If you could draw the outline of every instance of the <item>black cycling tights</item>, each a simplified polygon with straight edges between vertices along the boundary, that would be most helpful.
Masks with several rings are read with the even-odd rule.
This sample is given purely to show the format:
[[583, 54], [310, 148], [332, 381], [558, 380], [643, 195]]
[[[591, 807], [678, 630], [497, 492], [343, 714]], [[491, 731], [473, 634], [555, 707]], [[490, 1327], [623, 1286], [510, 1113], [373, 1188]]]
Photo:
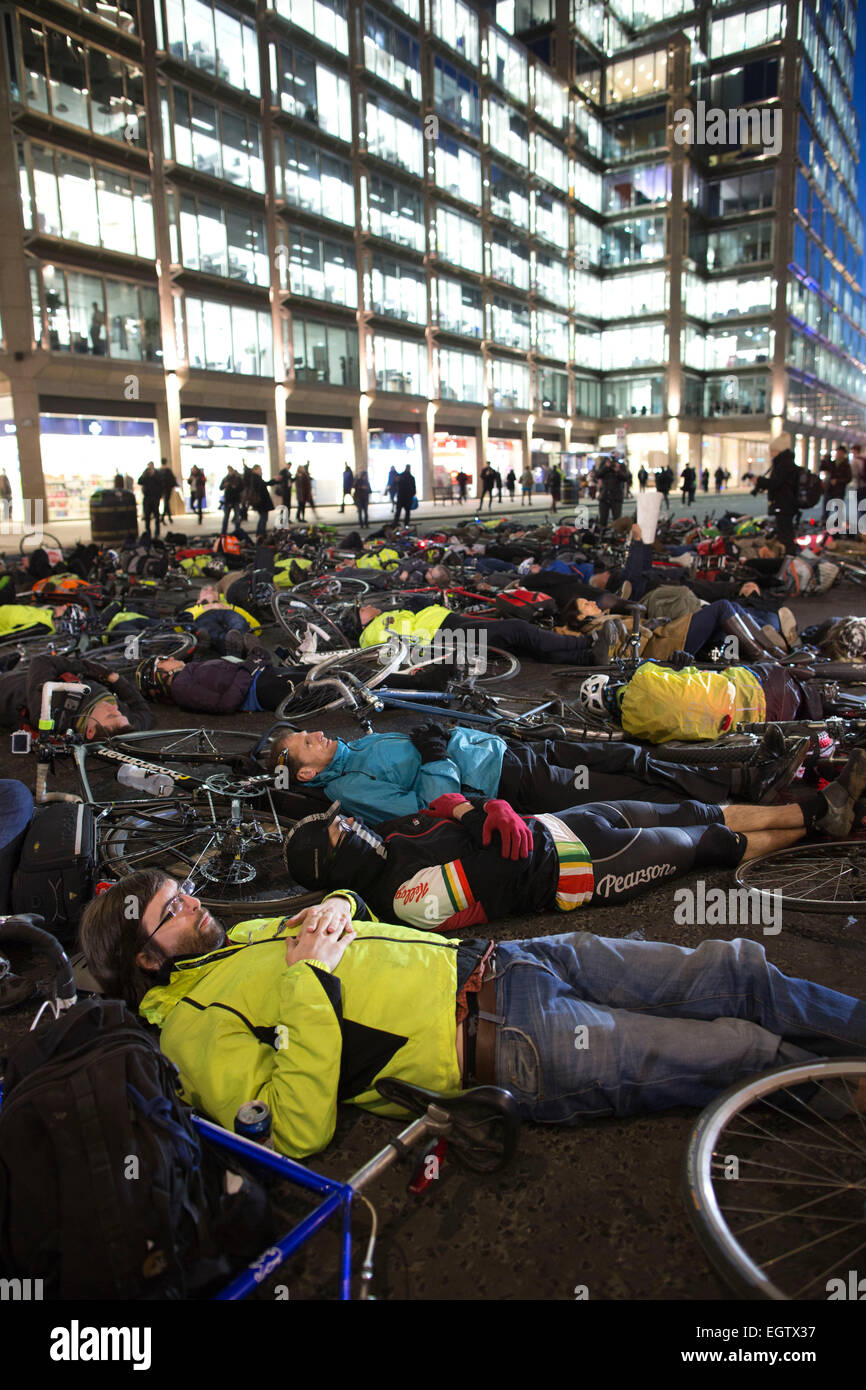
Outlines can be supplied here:
[[557, 812], [558, 817], [584, 842], [593, 863], [595, 882], [592, 903], [601, 905], [627, 902], [648, 888], [699, 867], [732, 867], [741, 861], [746, 847], [746, 836], [726, 828], [721, 807], [687, 800], [677, 805], [654, 804], [638, 801], [600, 802]]

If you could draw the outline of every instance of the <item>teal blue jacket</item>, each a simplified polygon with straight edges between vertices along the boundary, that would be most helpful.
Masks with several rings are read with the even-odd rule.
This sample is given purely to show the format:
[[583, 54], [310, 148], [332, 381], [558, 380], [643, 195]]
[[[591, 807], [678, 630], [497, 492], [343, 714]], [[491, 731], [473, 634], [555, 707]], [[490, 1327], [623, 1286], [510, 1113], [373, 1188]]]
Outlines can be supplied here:
[[458, 727], [449, 736], [446, 759], [425, 763], [409, 737], [401, 732], [374, 734], [349, 743], [339, 740], [331, 764], [305, 785], [321, 789], [333, 800], [338, 800], [345, 811], [372, 824], [417, 812], [442, 794], [458, 792], [490, 798], [497, 796], [506, 744], [503, 739], [479, 730]]

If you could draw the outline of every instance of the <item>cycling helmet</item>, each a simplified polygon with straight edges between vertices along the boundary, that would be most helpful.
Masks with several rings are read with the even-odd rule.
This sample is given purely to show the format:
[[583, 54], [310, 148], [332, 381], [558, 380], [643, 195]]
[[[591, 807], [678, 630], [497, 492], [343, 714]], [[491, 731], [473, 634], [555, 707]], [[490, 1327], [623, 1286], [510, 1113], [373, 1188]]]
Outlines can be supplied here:
[[158, 655], [144, 659], [138, 666], [135, 673], [135, 681], [140, 693], [145, 699], [153, 700], [167, 697], [170, 682], [170, 676], [159, 668], [159, 664], [164, 658]]
[[603, 715], [607, 714], [607, 707], [605, 697], [607, 687], [610, 679], [607, 674], [597, 673], [586, 678], [581, 684], [579, 690], [579, 700], [582, 707], [589, 713]]
[[[284, 846], [284, 858], [287, 871], [295, 882], [310, 889], [333, 889], [351, 883], [361, 894], [380, 882], [388, 852], [380, 836], [359, 822], [347, 818], [341, 813], [340, 802], [335, 802], [324, 812], [311, 815], [298, 822], [289, 833]], [[339, 817], [342, 823], [342, 831], [338, 849], [331, 845], [329, 831], [332, 821]]]

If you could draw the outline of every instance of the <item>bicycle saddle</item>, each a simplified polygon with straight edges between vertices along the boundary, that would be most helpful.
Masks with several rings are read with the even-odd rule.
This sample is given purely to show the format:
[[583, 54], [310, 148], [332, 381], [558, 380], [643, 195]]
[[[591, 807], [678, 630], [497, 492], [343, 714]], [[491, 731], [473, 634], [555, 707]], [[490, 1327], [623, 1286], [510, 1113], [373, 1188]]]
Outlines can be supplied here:
[[385, 1100], [423, 1116], [432, 1105], [448, 1114], [451, 1125], [447, 1138], [454, 1157], [465, 1167], [476, 1172], [495, 1172], [507, 1166], [517, 1150], [521, 1121], [516, 1102], [510, 1092], [498, 1087], [486, 1085], [455, 1093], [443, 1094], [394, 1078], [383, 1078], [376, 1083], [376, 1088]]

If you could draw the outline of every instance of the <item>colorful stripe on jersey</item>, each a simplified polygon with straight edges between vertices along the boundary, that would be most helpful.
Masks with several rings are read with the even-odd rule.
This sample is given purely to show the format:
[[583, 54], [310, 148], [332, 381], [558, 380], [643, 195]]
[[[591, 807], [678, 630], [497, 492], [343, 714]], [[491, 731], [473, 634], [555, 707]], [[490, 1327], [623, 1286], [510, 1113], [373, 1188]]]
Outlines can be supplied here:
[[395, 892], [393, 906], [398, 920], [421, 929], [434, 930], [455, 916], [466, 912], [476, 904], [463, 864], [459, 859], [442, 865], [431, 865], [415, 871]]
[[559, 911], [571, 911], [591, 900], [594, 888], [594, 876], [593, 867], [589, 853], [582, 841], [557, 817], [551, 814], [539, 814], [531, 817], [544, 825], [552, 837], [559, 862], [559, 874], [556, 891], [555, 906]]

